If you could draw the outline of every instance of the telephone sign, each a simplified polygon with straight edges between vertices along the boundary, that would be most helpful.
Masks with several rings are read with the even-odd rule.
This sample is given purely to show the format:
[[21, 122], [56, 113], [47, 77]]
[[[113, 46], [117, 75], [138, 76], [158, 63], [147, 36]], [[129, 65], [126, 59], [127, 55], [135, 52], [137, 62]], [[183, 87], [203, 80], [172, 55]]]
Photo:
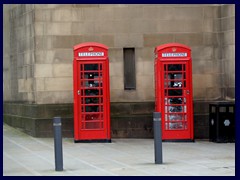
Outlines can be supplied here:
[[162, 57], [187, 57], [187, 53], [162, 53]]
[[92, 56], [104, 56], [104, 52], [79, 52], [79, 56], [81, 57]]

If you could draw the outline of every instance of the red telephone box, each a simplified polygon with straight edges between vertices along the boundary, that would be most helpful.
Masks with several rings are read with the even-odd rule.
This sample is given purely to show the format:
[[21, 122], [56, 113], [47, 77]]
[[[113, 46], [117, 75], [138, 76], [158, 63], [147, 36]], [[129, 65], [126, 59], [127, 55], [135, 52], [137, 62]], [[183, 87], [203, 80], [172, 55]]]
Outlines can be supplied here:
[[177, 43], [171, 43], [158, 46], [155, 49], [155, 111], [161, 113], [162, 125], [162, 139], [166, 141], [166, 140], [187, 141], [194, 141], [193, 132], [193, 120], [192, 85], [192, 70], [191, 53], [191, 49], [187, 46]]
[[110, 101], [109, 78], [109, 66], [108, 51], [108, 47], [102, 44], [93, 42], [87, 42], [74, 46], [73, 74], [74, 85], [73, 89], [74, 101], [74, 141], [77, 142], [99, 141], [100, 142], [111, 142], [110, 131]]

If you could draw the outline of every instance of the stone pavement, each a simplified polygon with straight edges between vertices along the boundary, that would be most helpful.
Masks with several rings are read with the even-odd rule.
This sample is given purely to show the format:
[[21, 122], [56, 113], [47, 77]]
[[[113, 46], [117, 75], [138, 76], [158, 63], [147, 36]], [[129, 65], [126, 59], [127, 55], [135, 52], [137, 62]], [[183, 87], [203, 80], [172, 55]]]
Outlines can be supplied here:
[[163, 164], [158, 165], [154, 163], [154, 143], [153, 139], [112, 139], [112, 143], [74, 143], [72, 138], [63, 138], [63, 163], [64, 171], [59, 172], [55, 171], [54, 146], [54, 142], [53, 138], [34, 138], [16, 129], [4, 124], [3, 129], [3, 175], [6, 176], [235, 176], [235, 143], [214, 143], [206, 141], [202, 141], [198, 140], [193, 143], [183, 143], [163, 142]]

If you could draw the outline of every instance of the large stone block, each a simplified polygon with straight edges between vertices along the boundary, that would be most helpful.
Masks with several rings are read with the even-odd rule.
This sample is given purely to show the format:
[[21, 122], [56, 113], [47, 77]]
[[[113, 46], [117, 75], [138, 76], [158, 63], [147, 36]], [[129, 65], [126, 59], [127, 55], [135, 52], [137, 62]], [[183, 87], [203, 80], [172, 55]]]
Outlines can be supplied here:
[[39, 50], [35, 52], [35, 63], [38, 64], [48, 64], [46, 65], [51, 64], [53, 63], [54, 55], [55, 52], [51, 50]]
[[221, 19], [221, 27], [222, 31], [226, 31], [235, 29], [235, 17], [233, 16], [231, 17]]
[[72, 4], [72, 7], [75, 8], [91, 8], [89, 9], [93, 8], [97, 8], [101, 6], [102, 5], [96, 4]]
[[63, 22], [66, 21], [64, 22], [72, 21], [72, 10], [70, 9], [55, 9], [53, 10], [52, 11], [52, 19], [53, 23], [54, 21], [58, 22], [59, 21]]
[[34, 27], [35, 31], [35, 35], [40, 36], [41, 36], [45, 35], [45, 31], [44, 31], [46, 24], [41, 22], [42, 23], [39, 22], [37, 23], [35, 23]]
[[44, 29], [44, 33], [42, 34], [47, 35], [67, 35], [71, 34], [71, 30], [72, 24], [69, 22], [51, 22], [53, 23], [48, 23], [44, 24], [43, 29]]
[[39, 50], [38, 51], [46, 50], [46, 51], [53, 48], [52, 42], [53, 40], [52, 41], [52, 36], [36, 36], [35, 39], [35, 48]]
[[219, 19], [214, 19], [213, 22], [213, 31], [216, 32], [221, 32], [222, 31], [221, 27], [222, 21], [219, 17]]
[[146, 115], [144, 116], [132, 116], [118, 117], [114, 117], [114, 116], [111, 118], [114, 123], [112, 127], [111, 125], [111, 134], [113, 138], [151, 138], [153, 137], [152, 120], [152, 115]]
[[222, 61], [214, 60], [213, 63], [212, 69], [212, 73], [216, 75], [221, 73], [222, 71], [222, 67], [223, 69], [222, 65]]
[[73, 42], [74, 39], [77, 38], [79, 39], [78, 36], [73, 36], [68, 35], [64, 36], [51, 36], [51, 40], [52, 48], [72, 48], [75, 44]]
[[221, 17], [223, 18], [228, 17], [235, 16], [235, 4], [228, 4], [226, 5], [227, 4], [221, 6]]
[[[110, 88], [110, 101], [113, 102], [124, 102], [124, 100], [120, 98], [122, 98], [123, 91], [125, 90], [121, 89], [114, 89]], [[111, 87], [111, 82], [110, 85]]]
[[123, 77], [121, 76], [110, 76], [110, 86], [111, 88], [109, 89], [118, 90], [123, 90], [124, 88], [123, 81], [124, 83]]
[[211, 46], [195, 46], [190, 49], [192, 49], [192, 53], [193, 61], [196, 59], [194, 58], [198, 59], [203, 60], [201, 61], [212, 60], [214, 57], [214, 48]]
[[26, 65], [30, 65], [34, 64], [35, 60], [34, 53], [34, 51], [27, 51], [23, 54], [24, 58], [24, 64]]
[[113, 17], [111, 17], [117, 20], [121, 20], [136, 19], [141, 18], [143, 15], [142, 11], [142, 7], [136, 7], [136, 5], [129, 5], [117, 6], [117, 4], [115, 8], [113, 8]]
[[32, 25], [33, 24], [35, 19], [33, 18], [35, 18], [35, 14], [32, 12], [34, 11], [30, 12], [27, 12], [27, 13], [23, 15], [24, 19], [24, 24], [25, 26]]
[[236, 71], [235, 64], [235, 59], [228, 59], [227, 61], [228, 65], [228, 69], [224, 69], [226, 70], [226, 74], [229, 74], [235, 76], [235, 69]]
[[114, 39], [114, 35], [104, 35], [104, 34], [100, 36], [100, 41], [99, 42], [106, 45], [106, 46], [110, 47], [114, 47], [114, 42], [115, 44]]
[[225, 31], [227, 32], [223, 32], [223, 41], [224, 45], [231, 45], [235, 44], [235, 32], [233, 31]]
[[182, 32], [183, 32], [187, 31], [185, 29], [187, 28], [186, 21], [182, 20], [173, 20], [169, 21], [163, 20], [159, 20], [156, 22], [157, 26], [157, 32], [164, 33]]
[[73, 73], [73, 65], [71, 64], [53, 64], [53, 76], [56, 77], [71, 77], [72, 79]]
[[209, 123], [207, 122], [209, 122], [208, 118], [209, 120], [208, 114], [205, 114], [201, 115], [194, 115], [194, 124], [197, 124], [195, 125], [194, 126], [194, 138], [197, 139], [208, 139], [209, 137]]
[[214, 20], [212, 19], [204, 19], [203, 24], [203, 32], [214, 32]]
[[139, 20], [135, 20], [128, 23], [127, 27], [129, 27], [129, 33], [155, 33], [157, 31], [158, 33], [157, 24], [157, 23], [155, 19], [146, 19], [148, 20], [141, 19], [137, 19]]
[[71, 8], [72, 6], [72, 4], [34, 4], [34, 8], [37, 9], [56, 9], [67, 8]]
[[52, 64], [35, 64], [34, 69], [34, 77], [52, 77], [53, 75]]
[[[94, 33], [111, 34], [116, 34], [127, 33], [131, 33], [130, 28], [130, 21], [128, 20], [109, 20], [105, 21], [105, 23], [100, 22], [102, 21], [96, 22], [96, 23], [94, 27], [96, 29], [92, 29], [93, 32], [94, 30]], [[108, 26], [105, 25], [108, 24]]]
[[184, 19], [182, 20], [201, 19], [203, 16], [203, 7], [201, 6], [197, 7], [193, 7], [190, 6], [186, 7], [175, 7], [173, 11], [172, 10], [174, 18], [175, 19]]
[[33, 82], [34, 82], [33, 78], [28, 78], [30, 79], [19, 79], [18, 82], [18, 89], [19, 87], [18, 91], [21, 92], [32, 92], [36, 89], [34, 89], [34, 85]]
[[221, 58], [229, 60], [230, 59], [235, 59], [235, 45], [229, 45], [222, 48], [222, 53], [223, 57]]
[[49, 9], [35, 9], [34, 13], [35, 15], [34, 19], [36, 23], [37, 22], [48, 22], [52, 20], [52, 11]]
[[226, 76], [227, 86], [228, 87], [235, 87], [236, 82], [235, 81], [235, 74], [233, 73], [226, 73], [225, 78]]
[[45, 89], [44, 78], [35, 78], [35, 85], [36, 91], [44, 91]]
[[116, 79], [118, 77], [122, 77], [123, 75], [123, 62], [115, 62], [111, 63], [111, 61], [109, 65], [110, 67], [109, 66], [110, 72], [110, 76], [112, 77], [116, 76]]
[[197, 101], [193, 101], [193, 113], [197, 115], [202, 114], [208, 114], [209, 112], [209, 103], [211, 103], [211, 101], [201, 100], [195, 100]]
[[109, 58], [110, 63], [114, 63], [119, 62], [123, 63], [123, 48], [110, 48], [108, 52]]
[[174, 40], [174, 34], [144, 34], [143, 36], [144, 47], [155, 47], [159, 45], [171, 42], [175, 41]]
[[42, 51], [40, 50], [36, 52], [36, 63], [39, 64], [45, 64], [62, 63], [60, 64], [68, 63], [72, 63], [73, 57], [73, 50], [72, 48], [70, 49], [59, 49]]
[[215, 42], [217, 35], [216, 37], [215, 33], [211, 32], [204, 32], [203, 35], [203, 45], [209, 46], [210, 45], [211, 46], [215, 44], [217, 42]]
[[[149, 74], [152, 78], [154, 75], [154, 60], [149, 61], [151, 60], [142, 62], [142, 66], [143, 66], [141, 73], [144, 75], [148, 75], [149, 77]], [[140, 74], [140, 71], [138, 71], [138, 66], [140, 66], [140, 63], [138, 63], [137, 66], [137, 73]]]
[[[112, 7], [103, 7], [100, 5], [101, 7], [97, 9], [95, 10], [97, 11], [93, 11], [86, 9], [83, 10], [85, 19], [86, 20], [90, 19], [91, 20], [99, 21], [106, 20], [110, 20], [114, 19], [114, 12], [116, 8], [114, 6]], [[96, 13], [95, 14], [95, 15], [92, 14]], [[94, 19], [91, 18], [95, 17], [94, 18]], [[94, 17], [91, 17], [92, 16]]]
[[[155, 97], [155, 88], [153, 87], [148, 87], [150, 88], [146, 89], [137, 90], [137, 96], [132, 101], [140, 102], [144, 101], [142, 102], [149, 101], [154, 101]], [[153, 86], [154, 86], [153, 82], [152, 85]]]
[[131, 106], [132, 111], [131, 114], [147, 114], [152, 115], [153, 112], [155, 108], [155, 103], [153, 102], [141, 102], [139, 103], [132, 103]]
[[205, 100], [206, 96], [206, 88], [202, 87], [199, 88], [194, 86], [195, 83], [193, 83], [193, 99], [198, 100]]
[[72, 20], [70, 21], [75, 22], [83, 21], [84, 20], [83, 9], [79, 8], [80, 9], [74, 8], [72, 8]]
[[210, 18], [212, 19], [216, 18], [220, 18], [221, 16], [221, 9], [219, 5], [215, 5], [211, 6], [204, 6], [204, 19]]
[[145, 92], [139, 92], [139, 90], [123, 90], [123, 88], [121, 89], [112, 89], [111, 87], [111, 93], [110, 91], [111, 97], [111, 102], [140, 102], [144, 100], [145, 94], [142, 94]]
[[143, 17], [147, 19], [156, 19], [156, 18], [160, 20], [173, 20], [174, 18], [174, 9], [171, 7], [163, 7], [160, 5], [156, 5], [152, 6], [144, 6], [143, 9]]
[[137, 80], [136, 85], [137, 83], [137, 88], [140, 90], [145, 90], [147, 95], [149, 93], [149, 89], [154, 89], [154, 77], [151, 75], [139, 75], [137, 76]]
[[227, 88], [226, 93], [226, 99], [229, 100], [235, 100], [235, 87], [229, 87], [231, 88]]
[[59, 63], [63, 64], [68, 63], [66, 64], [71, 63], [72, 63], [73, 59], [73, 46], [72, 48], [66, 49], [62, 49], [53, 51], [53, 59], [51, 59], [53, 63]]
[[114, 47], [143, 47], [143, 38], [142, 34], [132, 33], [131, 34], [125, 33], [121, 33], [114, 36]]
[[221, 87], [222, 86], [218, 87], [207, 88], [206, 91], [207, 92], [206, 97], [207, 100], [218, 100], [222, 98], [222, 91]]
[[201, 32], [203, 31], [203, 27], [204, 27], [203, 23], [201, 19], [196, 19], [198, 20], [193, 19], [195, 20], [185, 20], [183, 21], [184, 25], [184, 31], [187, 32]]
[[36, 93], [36, 102], [39, 104], [55, 104], [68, 103], [72, 103], [73, 101], [73, 95], [72, 91], [40, 91]]
[[73, 89], [73, 81], [72, 77], [60, 77], [56, 78], [45, 78], [45, 81], [44, 86], [46, 91], [69, 91]]
[[100, 5], [94, 6], [95, 5], [91, 6], [92, 5], [88, 6], [91, 8], [84, 8], [80, 9], [82, 10], [82, 15], [85, 21], [92, 21], [99, 20], [99, 19], [98, 17], [101, 11], [101, 8], [97, 7]]
[[213, 72], [213, 66], [215, 66], [215, 63], [212, 61], [211, 60], [207, 61], [200, 59], [194, 59], [193, 63], [192, 64], [192, 71], [197, 74], [205, 73], [209, 74]]
[[173, 35], [175, 36], [175, 42], [181, 43], [189, 46], [199, 46], [203, 44], [203, 34], [201, 33], [181, 33]]
[[[100, 33], [101, 30], [97, 24], [92, 22], [93, 21], [83, 21], [79, 22], [73, 22], [71, 26], [71, 32], [69, 32], [69, 34], [72, 33], [74, 35], [80, 35], [91, 34], [95, 35]], [[109, 30], [111, 27], [110, 25]], [[103, 31], [102, 33], [104, 33]]]
[[92, 35], [86, 34], [88, 35], [84, 35], [82, 36], [83, 42], [101, 42], [100, 39], [102, 38], [98, 35]]
[[[140, 58], [144, 61], [148, 61], [146, 62], [152, 61], [154, 63], [155, 56], [154, 53], [154, 48], [156, 47], [143, 47], [145, 48], [140, 48], [139, 51], [139, 58]], [[162, 44], [157, 44], [160, 45]]]
[[213, 79], [214, 79], [212, 74], [193, 74], [192, 76], [193, 82], [193, 86], [196, 88], [202, 88], [213, 87], [213, 82], [214, 84]]

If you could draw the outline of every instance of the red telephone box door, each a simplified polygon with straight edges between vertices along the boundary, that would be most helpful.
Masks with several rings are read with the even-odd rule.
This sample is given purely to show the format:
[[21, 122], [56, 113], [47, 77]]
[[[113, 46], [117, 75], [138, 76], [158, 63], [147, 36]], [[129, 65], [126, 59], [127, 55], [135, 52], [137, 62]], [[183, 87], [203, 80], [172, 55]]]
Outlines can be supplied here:
[[192, 97], [192, 76], [191, 65], [190, 48], [176, 43], [172, 43], [167, 45], [163, 45], [156, 48], [157, 50], [157, 58], [155, 59], [155, 63], [156, 88], [156, 111], [161, 112], [162, 118], [162, 140], [193, 140], [193, 130]]
[[109, 69], [107, 53], [107, 48], [101, 44], [95, 43], [83, 43], [80, 48], [79, 45], [74, 49], [78, 52], [73, 54], [78, 55], [74, 60], [74, 126], [74, 136], [75, 142], [88, 141], [101, 141], [110, 142], [110, 132], [109, 97]]

